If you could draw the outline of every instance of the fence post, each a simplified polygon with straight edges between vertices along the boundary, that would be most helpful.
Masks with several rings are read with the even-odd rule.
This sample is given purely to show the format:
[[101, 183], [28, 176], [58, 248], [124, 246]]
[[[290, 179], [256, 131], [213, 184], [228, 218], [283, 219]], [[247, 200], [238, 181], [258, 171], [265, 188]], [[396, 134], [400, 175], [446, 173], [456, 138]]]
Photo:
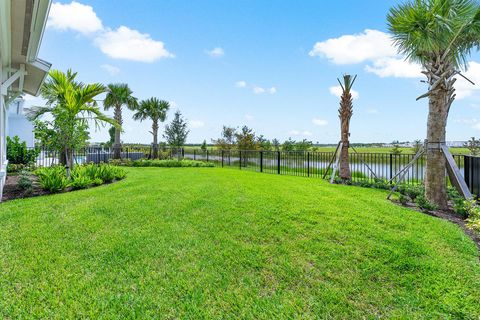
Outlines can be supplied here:
[[221, 150], [221, 157], [222, 169], [224, 166], [224, 150]]
[[193, 152], [193, 160], [196, 160], [196, 149], [194, 149]]
[[280, 151], [277, 151], [277, 171], [279, 175], [281, 172], [280, 167], [281, 159], [281, 155]]
[[209, 157], [208, 148], [206, 151], [206, 161], [209, 162]]
[[242, 164], [241, 166], [242, 162], [242, 152], [243, 151], [239, 150], [239, 167], [241, 171]]
[[184, 148], [180, 149], [182, 150], [182, 159], [184, 159], [185, 155], [185, 149]]
[[310, 152], [307, 152], [307, 176], [310, 177]]
[[393, 154], [390, 153], [390, 175], [389, 180], [393, 178]]
[[260, 151], [260, 172], [263, 172], [263, 151]]

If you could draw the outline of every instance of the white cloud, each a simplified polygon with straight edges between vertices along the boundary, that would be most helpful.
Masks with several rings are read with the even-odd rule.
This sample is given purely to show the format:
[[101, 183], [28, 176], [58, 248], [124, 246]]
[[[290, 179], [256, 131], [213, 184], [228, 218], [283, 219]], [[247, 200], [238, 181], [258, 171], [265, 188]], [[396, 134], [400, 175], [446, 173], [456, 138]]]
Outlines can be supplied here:
[[298, 136], [309, 137], [313, 135], [310, 131], [304, 131], [292, 130], [287, 133], [291, 136]]
[[211, 50], [206, 50], [205, 52], [211, 57], [218, 58], [224, 56], [225, 53], [223, 48], [219, 47], [216, 47]]
[[480, 131], [480, 120], [476, 118], [460, 118], [455, 120], [455, 122], [459, 124], [466, 125], [470, 126], [472, 129]]
[[254, 86], [253, 88], [253, 92], [256, 94], [260, 94], [267, 93], [272, 94], [270, 95], [276, 94], [277, 90], [276, 87], [272, 87], [268, 89], [262, 88], [264, 87]]
[[120, 69], [118, 67], [111, 65], [107, 64], [104, 64], [100, 66], [103, 69], [112, 76], [118, 75], [120, 73]]
[[467, 71], [462, 74], [476, 84], [473, 85], [462, 77], [460, 76], [457, 77], [457, 81], [454, 86], [456, 90], [457, 99], [463, 99], [472, 96], [476, 91], [480, 90], [480, 63], [472, 61], [468, 65]]
[[175, 56], [166, 49], [163, 42], [152, 39], [149, 34], [143, 34], [136, 30], [131, 29], [125, 26], [121, 26], [116, 30], [109, 30], [100, 35], [95, 39], [95, 43], [100, 49], [104, 53], [108, 56], [115, 59], [122, 59], [150, 63], [162, 58], [170, 58]]
[[243, 88], [247, 87], [247, 83], [244, 81], [238, 81], [235, 83], [235, 87], [239, 88]]
[[377, 114], [379, 113], [378, 109], [372, 108], [369, 109], [368, 108], [366, 112], [369, 114]]
[[[340, 85], [336, 86], [334, 86], [329, 88], [330, 93], [335, 96], [339, 98], [341, 97], [343, 91]], [[351, 93], [353, 100], [355, 100], [359, 98], [359, 93], [356, 91], [352, 89], [351, 92]]]
[[103, 29], [102, 21], [99, 19], [91, 6], [85, 5], [75, 1], [74, 1], [69, 4], [63, 4], [58, 2], [52, 3], [47, 23], [47, 27], [48, 27], [64, 31], [67, 30], [71, 30], [79, 32], [83, 34], [94, 33]]
[[247, 121], [251, 121], [254, 120], [254, 116], [250, 115], [251, 114], [247, 114], [246, 113], [245, 118]]
[[415, 78], [422, 77], [420, 66], [405, 60], [399, 56], [390, 36], [387, 33], [376, 30], [366, 29], [362, 33], [350, 35], [344, 35], [337, 38], [333, 38], [322, 42], [317, 42], [309, 54], [312, 57], [317, 56], [327, 58], [331, 63], [342, 65], [366, 63], [365, 70], [381, 77], [390, 77]]
[[359, 34], [349, 35], [344, 35], [338, 38], [334, 38], [321, 42], [317, 42], [309, 54], [312, 57], [316, 56], [325, 57], [333, 63], [342, 65], [349, 64], [355, 64], [376, 59], [395, 56], [397, 53], [388, 34], [377, 30], [366, 29], [365, 31]]
[[189, 122], [189, 126], [194, 129], [201, 128], [205, 126], [205, 123], [203, 121], [199, 120], [190, 120]]
[[265, 89], [261, 87], [255, 86], [253, 88], [253, 92], [256, 94], [260, 94], [265, 93]]
[[170, 105], [171, 108], [178, 108], [178, 105], [176, 101], [172, 100], [168, 101]]
[[420, 65], [403, 60], [405, 59], [399, 58], [386, 57], [374, 60], [372, 66], [368, 65], [364, 68], [368, 72], [373, 73], [383, 78], [387, 77], [404, 78], [417, 78], [422, 77], [422, 69]]
[[324, 119], [318, 118], [313, 118], [312, 121], [313, 124], [317, 126], [324, 126], [328, 125], [328, 121]]

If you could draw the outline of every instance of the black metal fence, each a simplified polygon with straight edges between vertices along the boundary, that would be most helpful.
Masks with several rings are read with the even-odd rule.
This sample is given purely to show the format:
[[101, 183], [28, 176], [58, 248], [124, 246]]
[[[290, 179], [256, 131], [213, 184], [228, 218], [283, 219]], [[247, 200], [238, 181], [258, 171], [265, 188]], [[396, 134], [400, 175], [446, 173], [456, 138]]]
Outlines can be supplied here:
[[471, 192], [476, 195], [480, 195], [480, 157], [464, 156], [464, 174], [465, 180]]
[[[334, 155], [332, 152], [283, 151], [213, 150], [204, 150], [197, 148], [160, 148], [158, 153], [160, 159], [188, 159], [212, 162], [219, 166], [275, 174], [320, 178], [324, 176]], [[361, 181], [379, 179], [389, 180], [395, 177], [400, 170], [413, 160], [414, 154], [368, 153], [350, 153], [350, 165], [353, 181]], [[454, 155], [454, 159], [461, 170], [473, 194], [480, 194], [480, 158], [469, 157], [462, 155]], [[74, 152], [74, 160], [75, 164], [107, 162], [114, 158], [113, 148], [106, 148], [93, 147], [80, 149]], [[420, 156], [407, 171], [404, 182], [408, 184], [418, 184], [423, 181], [425, 172], [425, 158]], [[143, 158], [152, 158], [153, 154], [152, 148], [148, 146], [143, 147], [126, 147], [121, 149], [121, 158], [135, 160]], [[60, 155], [56, 152], [39, 147], [36, 166], [50, 166], [60, 163]], [[326, 175], [331, 175], [331, 170]]]

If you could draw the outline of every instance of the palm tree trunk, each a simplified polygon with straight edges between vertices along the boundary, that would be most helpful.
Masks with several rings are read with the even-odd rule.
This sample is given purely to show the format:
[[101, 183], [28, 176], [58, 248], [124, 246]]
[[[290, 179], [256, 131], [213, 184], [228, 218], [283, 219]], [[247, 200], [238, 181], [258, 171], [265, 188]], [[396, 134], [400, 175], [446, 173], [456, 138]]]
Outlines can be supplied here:
[[73, 150], [69, 149], [71, 148], [66, 148], [65, 150], [66, 168], [66, 175], [69, 180], [71, 176], [71, 171], [73, 164]]
[[[113, 154], [114, 159], [120, 159], [121, 157], [121, 139], [120, 134], [121, 136], [121, 132], [120, 128], [115, 127], [114, 147], [114, 156]], [[114, 118], [118, 123], [121, 127], [123, 121], [122, 118], [122, 110], [121, 106], [116, 106], [115, 109], [114, 114]]]
[[427, 128], [427, 134], [428, 146], [426, 156], [425, 197], [431, 202], [435, 204], [441, 209], [447, 209], [446, 177], [446, 162], [445, 157], [439, 146], [445, 142], [446, 134], [446, 128], [447, 116], [445, 108], [445, 103], [448, 93], [443, 90], [435, 93], [430, 96], [428, 121]]
[[341, 140], [342, 144], [342, 148], [340, 158], [340, 178], [343, 180], [350, 180], [351, 178], [351, 173], [349, 165], [349, 125], [346, 123], [342, 123], [342, 138]]
[[426, 198], [441, 209], [448, 209], [447, 201], [446, 180], [446, 160], [440, 146], [446, 143], [446, 127], [450, 107], [455, 98], [453, 86], [455, 82], [453, 78], [454, 72], [454, 68], [440, 61], [439, 62], [430, 64], [428, 69], [429, 73], [427, 74], [431, 88], [441, 78], [442, 82], [430, 92], [429, 99], [429, 111], [427, 127], [427, 138], [428, 142], [426, 154], [425, 193]]
[[153, 158], [156, 159], [158, 158], [158, 126], [159, 128], [158, 121], [156, 120], [154, 120], [152, 126], [153, 144]]

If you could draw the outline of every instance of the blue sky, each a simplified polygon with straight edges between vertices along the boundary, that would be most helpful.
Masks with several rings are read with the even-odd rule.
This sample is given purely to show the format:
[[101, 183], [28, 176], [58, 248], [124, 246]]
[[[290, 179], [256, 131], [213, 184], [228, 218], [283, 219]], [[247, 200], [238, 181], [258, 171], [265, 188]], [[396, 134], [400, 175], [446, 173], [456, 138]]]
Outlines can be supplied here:
[[[247, 125], [268, 138], [300, 140], [304, 138], [321, 143], [335, 143], [339, 140], [338, 99], [333, 93], [337, 84], [336, 78], [344, 73], [359, 74], [354, 88], [359, 95], [355, 101], [351, 132], [352, 142], [384, 142], [424, 139], [426, 130], [427, 100], [416, 102], [415, 98], [426, 91], [425, 85], [420, 82], [419, 67], [405, 62], [397, 55], [388, 38], [385, 18], [389, 8], [402, 1], [348, 0], [342, 2], [310, 1], [206, 0], [200, 1], [172, 0], [111, 1], [98, 0], [54, 1], [40, 56], [62, 71], [71, 68], [78, 72], [81, 81], [106, 83], [127, 82], [140, 100], [153, 96], [173, 102], [168, 122], [178, 108], [190, 122], [189, 142], [194, 143], [218, 137], [223, 125], [236, 126]], [[453, 104], [448, 127], [448, 140], [465, 140], [480, 133], [480, 93], [478, 88], [459, 81], [460, 99]], [[150, 143], [150, 122], [133, 122], [130, 111], [125, 111], [123, 142]], [[480, 58], [475, 53], [467, 75], [480, 83]], [[106, 129], [92, 133], [92, 141], [107, 141], [108, 135]], [[38, 100], [28, 98], [28, 104], [39, 104]]]

